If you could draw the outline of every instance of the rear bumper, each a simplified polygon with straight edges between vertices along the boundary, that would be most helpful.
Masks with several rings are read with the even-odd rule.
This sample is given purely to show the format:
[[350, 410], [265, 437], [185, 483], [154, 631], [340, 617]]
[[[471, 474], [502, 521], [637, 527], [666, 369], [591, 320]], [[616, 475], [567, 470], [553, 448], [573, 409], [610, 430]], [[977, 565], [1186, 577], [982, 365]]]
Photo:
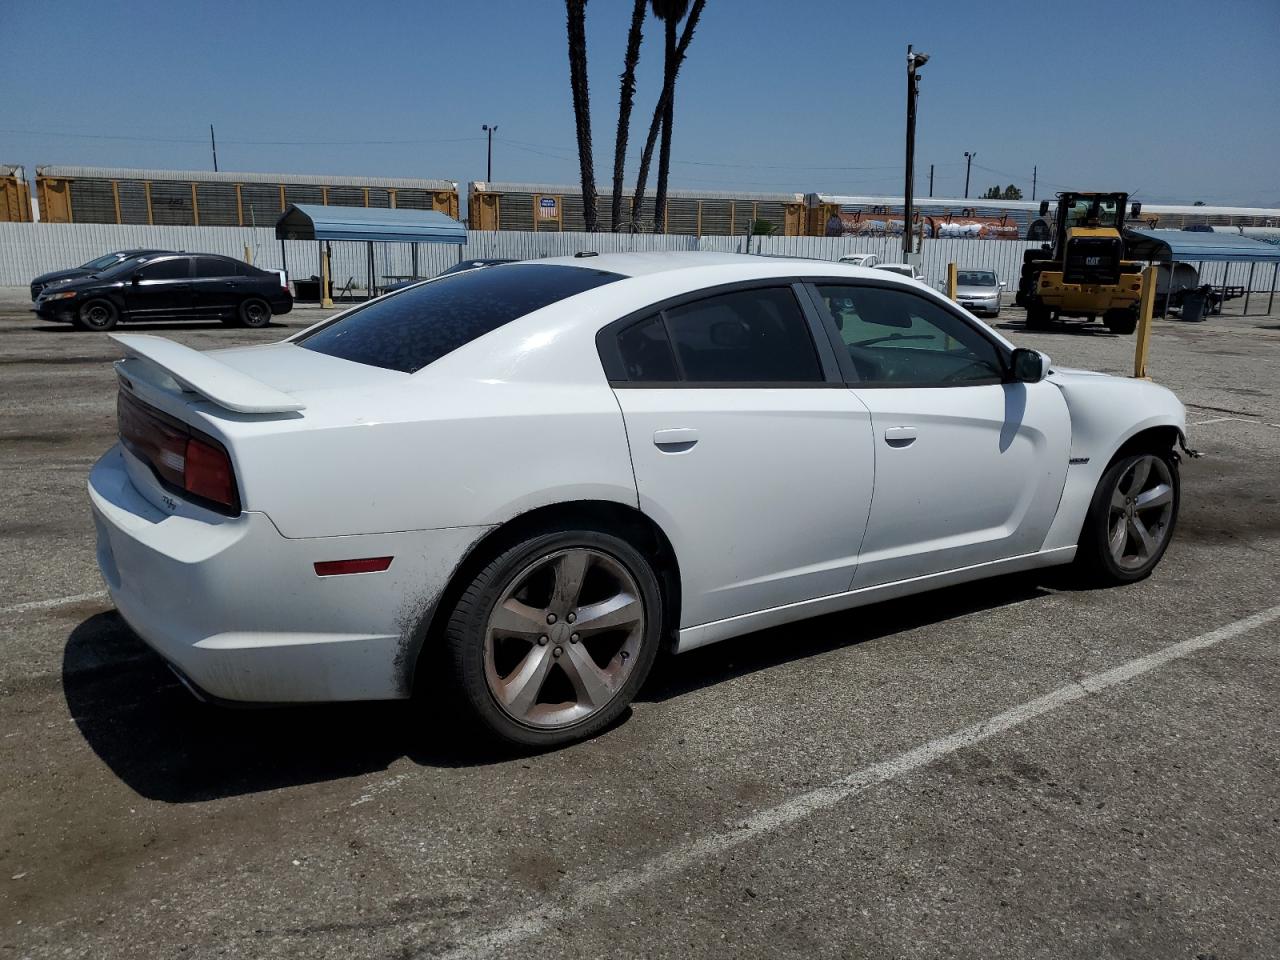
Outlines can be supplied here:
[[[292, 539], [283, 537], [265, 514], [246, 511], [236, 518], [202, 518], [181, 507], [172, 513], [158, 507], [134, 485], [127, 453], [116, 446], [92, 468], [89, 492], [96, 528], [98, 565], [117, 610], [137, 634], [196, 687], [218, 700], [268, 703], [401, 698], [409, 695], [419, 629], [457, 564], [486, 528], [475, 527], [343, 537]], [[395, 557], [386, 572], [332, 577], [316, 576], [314, 562], [373, 556]]]
[[293, 309], [294, 301], [291, 297], [271, 301], [270, 305], [274, 315], [281, 315], [289, 313]]

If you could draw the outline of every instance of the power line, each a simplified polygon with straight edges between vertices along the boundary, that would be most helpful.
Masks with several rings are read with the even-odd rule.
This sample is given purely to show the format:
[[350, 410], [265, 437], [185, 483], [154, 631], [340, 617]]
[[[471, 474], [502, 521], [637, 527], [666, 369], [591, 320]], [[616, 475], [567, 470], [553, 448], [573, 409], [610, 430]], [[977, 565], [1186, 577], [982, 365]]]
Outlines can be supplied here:
[[[427, 144], [473, 142], [486, 138], [473, 136], [457, 138], [427, 138], [386, 140], [364, 139], [336, 140], [285, 140], [223, 139], [224, 144], [277, 146], [282, 145], [318, 146], [353, 145], [418, 145]], [[0, 129], [0, 133], [12, 135], [44, 136], [58, 138], [106, 140], [152, 143], [205, 143], [204, 138], [149, 137], [133, 135], [115, 135], [74, 133], [70, 132]]]

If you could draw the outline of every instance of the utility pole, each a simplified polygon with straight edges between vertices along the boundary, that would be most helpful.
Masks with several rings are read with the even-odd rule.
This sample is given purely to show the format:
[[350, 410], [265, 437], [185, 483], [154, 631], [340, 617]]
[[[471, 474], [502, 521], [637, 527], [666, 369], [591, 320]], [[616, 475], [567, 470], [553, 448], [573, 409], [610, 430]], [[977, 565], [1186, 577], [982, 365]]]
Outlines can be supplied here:
[[1038, 166], [1033, 166], [1033, 176], [1031, 200], [1034, 201], [1036, 198], [1037, 178], [1038, 170]]
[[912, 213], [916, 111], [916, 101], [918, 93], [918, 82], [917, 69], [928, 61], [929, 55], [922, 53], [914, 53], [912, 45], [908, 45], [907, 54], [907, 83], [905, 172], [903, 228], [903, 245], [904, 259], [908, 259], [912, 252]]
[[218, 172], [218, 165], [216, 147], [216, 141], [213, 124], [210, 124], [211, 143], [213, 163], [213, 168], [214, 172]]
[[966, 172], [964, 196], [966, 200], [969, 196], [970, 178], [970, 168], [972, 160], [977, 155], [976, 152], [965, 151], [964, 155], [966, 159]]
[[482, 131], [487, 132], [488, 138], [487, 165], [487, 169], [486, 182], [492, 182], [492, 152], [493, 136], [499, 126], [495, 125], [482, 124]]
[[930, 163], [929, 182], [929, 197], [933, 198], [934, 182], [934, 164]]

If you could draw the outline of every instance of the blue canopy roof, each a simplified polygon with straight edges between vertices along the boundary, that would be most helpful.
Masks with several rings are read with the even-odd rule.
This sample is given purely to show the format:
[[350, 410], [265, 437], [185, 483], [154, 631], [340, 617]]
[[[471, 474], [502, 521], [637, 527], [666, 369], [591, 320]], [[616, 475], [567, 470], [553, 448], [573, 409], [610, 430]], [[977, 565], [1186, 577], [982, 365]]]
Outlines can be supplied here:
[[385, 242], [466, 244], [467, 230], [460, 222], [439, 212], [422, 210], [311, 205], [290, 205], [276, 222], [277, 239], [378, 241]]
[[1280, 246], [1262, 242], [1246, 237], [1228, 233], [1188, 231], [1165, 229], [1138, 229], [1126, 228], [1124, 232], [1128, 256], [1134, 259], [1160, 261], [1195, 262], [1205, 261], [1254, 262], [1280, 262]]

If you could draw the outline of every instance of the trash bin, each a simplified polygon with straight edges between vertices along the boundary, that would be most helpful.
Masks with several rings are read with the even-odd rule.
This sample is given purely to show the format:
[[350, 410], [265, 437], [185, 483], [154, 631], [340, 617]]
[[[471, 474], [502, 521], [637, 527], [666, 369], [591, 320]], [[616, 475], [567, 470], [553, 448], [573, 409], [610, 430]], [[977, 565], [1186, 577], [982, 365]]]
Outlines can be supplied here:
[[1202, 322], [1207, 319], [1205, 310], [1208, 293], [1203, 289], [1193, 289], [1184, 291], [1181, 312], [1181, 320], [1188, 322]]
[[317, 276], [307, 279], [294, 279], [295, 299], [301, 301], [314, 301], [318, 302], [320, 299], [320, 280]]

